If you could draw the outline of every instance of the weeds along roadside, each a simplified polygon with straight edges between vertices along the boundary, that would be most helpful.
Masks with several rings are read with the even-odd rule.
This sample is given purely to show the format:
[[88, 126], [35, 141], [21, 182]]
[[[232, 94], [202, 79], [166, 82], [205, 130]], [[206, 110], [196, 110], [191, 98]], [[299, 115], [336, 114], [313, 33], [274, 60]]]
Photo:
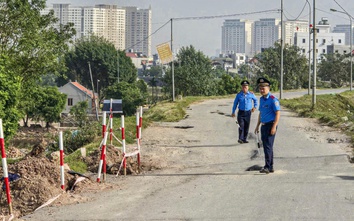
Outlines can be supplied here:
[[312, 95], [305, 95], [301, 97], [297, 98], [289, 99], [284, 99], [280, 101], [281, 105], [297, 113], [299, 116], [318, 119], [320, 122], [332, 127], [340, 129], [348, 136], [350, 137], [352, 150], [354, 146], [354, 91], [346, 91], [338, 94], [316, 95], [316, 103], [314, 109], [312, 106]]

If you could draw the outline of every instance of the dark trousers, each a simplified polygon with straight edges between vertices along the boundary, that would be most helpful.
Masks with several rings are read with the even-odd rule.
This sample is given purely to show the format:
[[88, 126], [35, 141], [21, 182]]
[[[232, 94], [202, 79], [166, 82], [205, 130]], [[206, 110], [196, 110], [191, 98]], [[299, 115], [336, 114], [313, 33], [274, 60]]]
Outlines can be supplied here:
[[244, 111], [240, 110], [238, 111], [237, 120], [239, 124], [239, 140], [246, 141], [247, 139], [251, 117], [251, 111]]
[[261, 139], [263, 144], [265, 159], [265, 164], [264, 168], [266, 168], [270, 170], [273, 169], [273, 146], [275, 138], [275, 133], [274, 135], [270, 135], [271, 129], [273, 125], [273, 122], [269, 122], [271, 123], [262, 124], [261, 129]]

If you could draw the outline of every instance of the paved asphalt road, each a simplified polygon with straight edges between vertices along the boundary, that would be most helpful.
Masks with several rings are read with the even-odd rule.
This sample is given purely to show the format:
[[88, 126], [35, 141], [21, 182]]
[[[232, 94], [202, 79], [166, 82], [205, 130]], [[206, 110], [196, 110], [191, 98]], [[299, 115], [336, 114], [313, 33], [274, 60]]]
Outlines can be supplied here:
[[[156, 143], [156, 148], [165, 148], [170, 151], [174, 151], [175, 163], [168, 168], [144, 175], [121, 177], [118, 182], [121, 188], [117, 190], [105, 191], [92, 202], [60, 207], [48, 207], [40, 210], [31, 215], [24, 217], [25, 220], [175, 220], [295, 220], [354, 220], [354, 166], [348, 162], [346, 137], [326, 127], [315, 124], [313, 120], [299, 118], [289, 111], [283, 108], [275, 144], [275, 174], [263, 175], [253, 169], [264, 165], [263, 154], [257, 155], [255, 136], [251, 134], [249, 144], [237, 144], [237, 126], [230, 116], [233, 99], [212, 100], [191, 106], [188, 112], [189, 117], [177, 123], [163, 124], [167, 131], [163, 138], [167, 143]], [[258, 111], [252, 117], [251, 133], [253, 132]], [[188, 129], [176, 129], [175, 126], [192, 126]]]

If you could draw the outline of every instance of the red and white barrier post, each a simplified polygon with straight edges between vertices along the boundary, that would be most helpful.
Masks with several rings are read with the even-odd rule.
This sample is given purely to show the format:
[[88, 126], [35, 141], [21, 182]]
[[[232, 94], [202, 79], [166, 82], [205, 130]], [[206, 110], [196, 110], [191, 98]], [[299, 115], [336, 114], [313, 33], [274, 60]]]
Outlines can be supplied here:
[[65, 190], [65, 186], [64, 173], [64, 159], [63, 142], [63, 134], [61, 130], [59, 133], [59, 141], [60, 157], [60, 171], [61, 185], [61, 189]]
[[140, 128], [140, 124], [139, 111], [137, 111], [136, 114], [136, 134], [137, 144], [138, 152], [137, 156], [138, 168], [140, 171], [140, 132], [141, 132]]
[[113, 99], [111, 99], [110, 104], [110, 144], [112, 145], [113, 129], [113, 109], [112, 104], [113, 106], [112, 102], [113, 104]]
[[108, 132], [105, 132], [104, 138], [101, 151], [101, 156], [99, 164], [98, 173], [97, 182], [100, 182], [101, 173], [104, 159], [105, 152], [106, 150], [106, 146], [108, 134]]
[[12, 214], [12, 205], [11, 201], [10, 188], [8, 175], [7, 162], [6, 158], [5, 145], [3, 129], [2, 124], [2, 119], [0, 119], [0, 142], [1, 148], [2, 162], [4, 181], [6, 189], [7, 201], [8, 203], [9, 213]]
[[125, 139], [125, 135], [124, 120], [124, 115], [122, 115], [121, 118], [121, 130], [122, 138], [123, 154], [123, 161], [124, 175], [126, 175], [126, 160], [125, 156], [126, 152]]
[[106, 131], [106, 111], [103, 111], [102, 124], [102, 138], [104, 138], [104, 134]]
[[140, 111], [139, 126], [139, 136], [140, 134], [139, 139], [141, 139], [142, 135], [142, 128], [143, 116], [142, 118], [143, 114], [143, 109], [141, 105], [140, 107]]

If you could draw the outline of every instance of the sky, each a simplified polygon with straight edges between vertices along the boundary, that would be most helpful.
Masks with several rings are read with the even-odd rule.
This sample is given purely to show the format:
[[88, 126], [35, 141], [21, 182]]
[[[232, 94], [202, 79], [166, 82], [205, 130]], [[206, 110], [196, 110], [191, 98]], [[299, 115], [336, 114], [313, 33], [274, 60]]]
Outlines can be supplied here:
[[[280, 18], [281, 1], [283, 1], [284, 15], [284, 20], [298, 18], [304, 20], [308, 20], [309, 16], [309, 7], [306, 0], [47, 0], [47, 4], [60, 3], [68, 3], [74, 6], [92, 6], [96, 4], [112, 4], [120, 6], [135, 6], [139, 8], [144, 9], [151, 7], [152, 11], [152, 47], [152, 52], [156, 54], [156, 45], [171, 41], [171, 26], [170, 19], [173, 18], [172, 28], [173, 44], [173, 50], [192, 45], [198, 50], [202, 51], [206, 56], [216, 56], [221, 47], [221, 28], [225, 19], [240, 19], [257, 20], [261, 18]], [[308, 0], [311, 6], [311, 13], [313, 13], [313, 1], [315, 1], [316, 9], [316, 24], [324, 17], [328, 18], [329, 24], [333, 27], [337, 24], [345, 24], [349, 25], [350, 21], [347, 14], [331, 12], [330, 9], [333, 8], [339, 11], [345, 11], [354, 17], [354, 5], [353, 0]], [[217, 16], [216, 18], [208, 19], [174, 19], [176, 18], [199, 17], [205, 17], [206, 16]], [[268, 12], [273, 10], [275, 12]]]

